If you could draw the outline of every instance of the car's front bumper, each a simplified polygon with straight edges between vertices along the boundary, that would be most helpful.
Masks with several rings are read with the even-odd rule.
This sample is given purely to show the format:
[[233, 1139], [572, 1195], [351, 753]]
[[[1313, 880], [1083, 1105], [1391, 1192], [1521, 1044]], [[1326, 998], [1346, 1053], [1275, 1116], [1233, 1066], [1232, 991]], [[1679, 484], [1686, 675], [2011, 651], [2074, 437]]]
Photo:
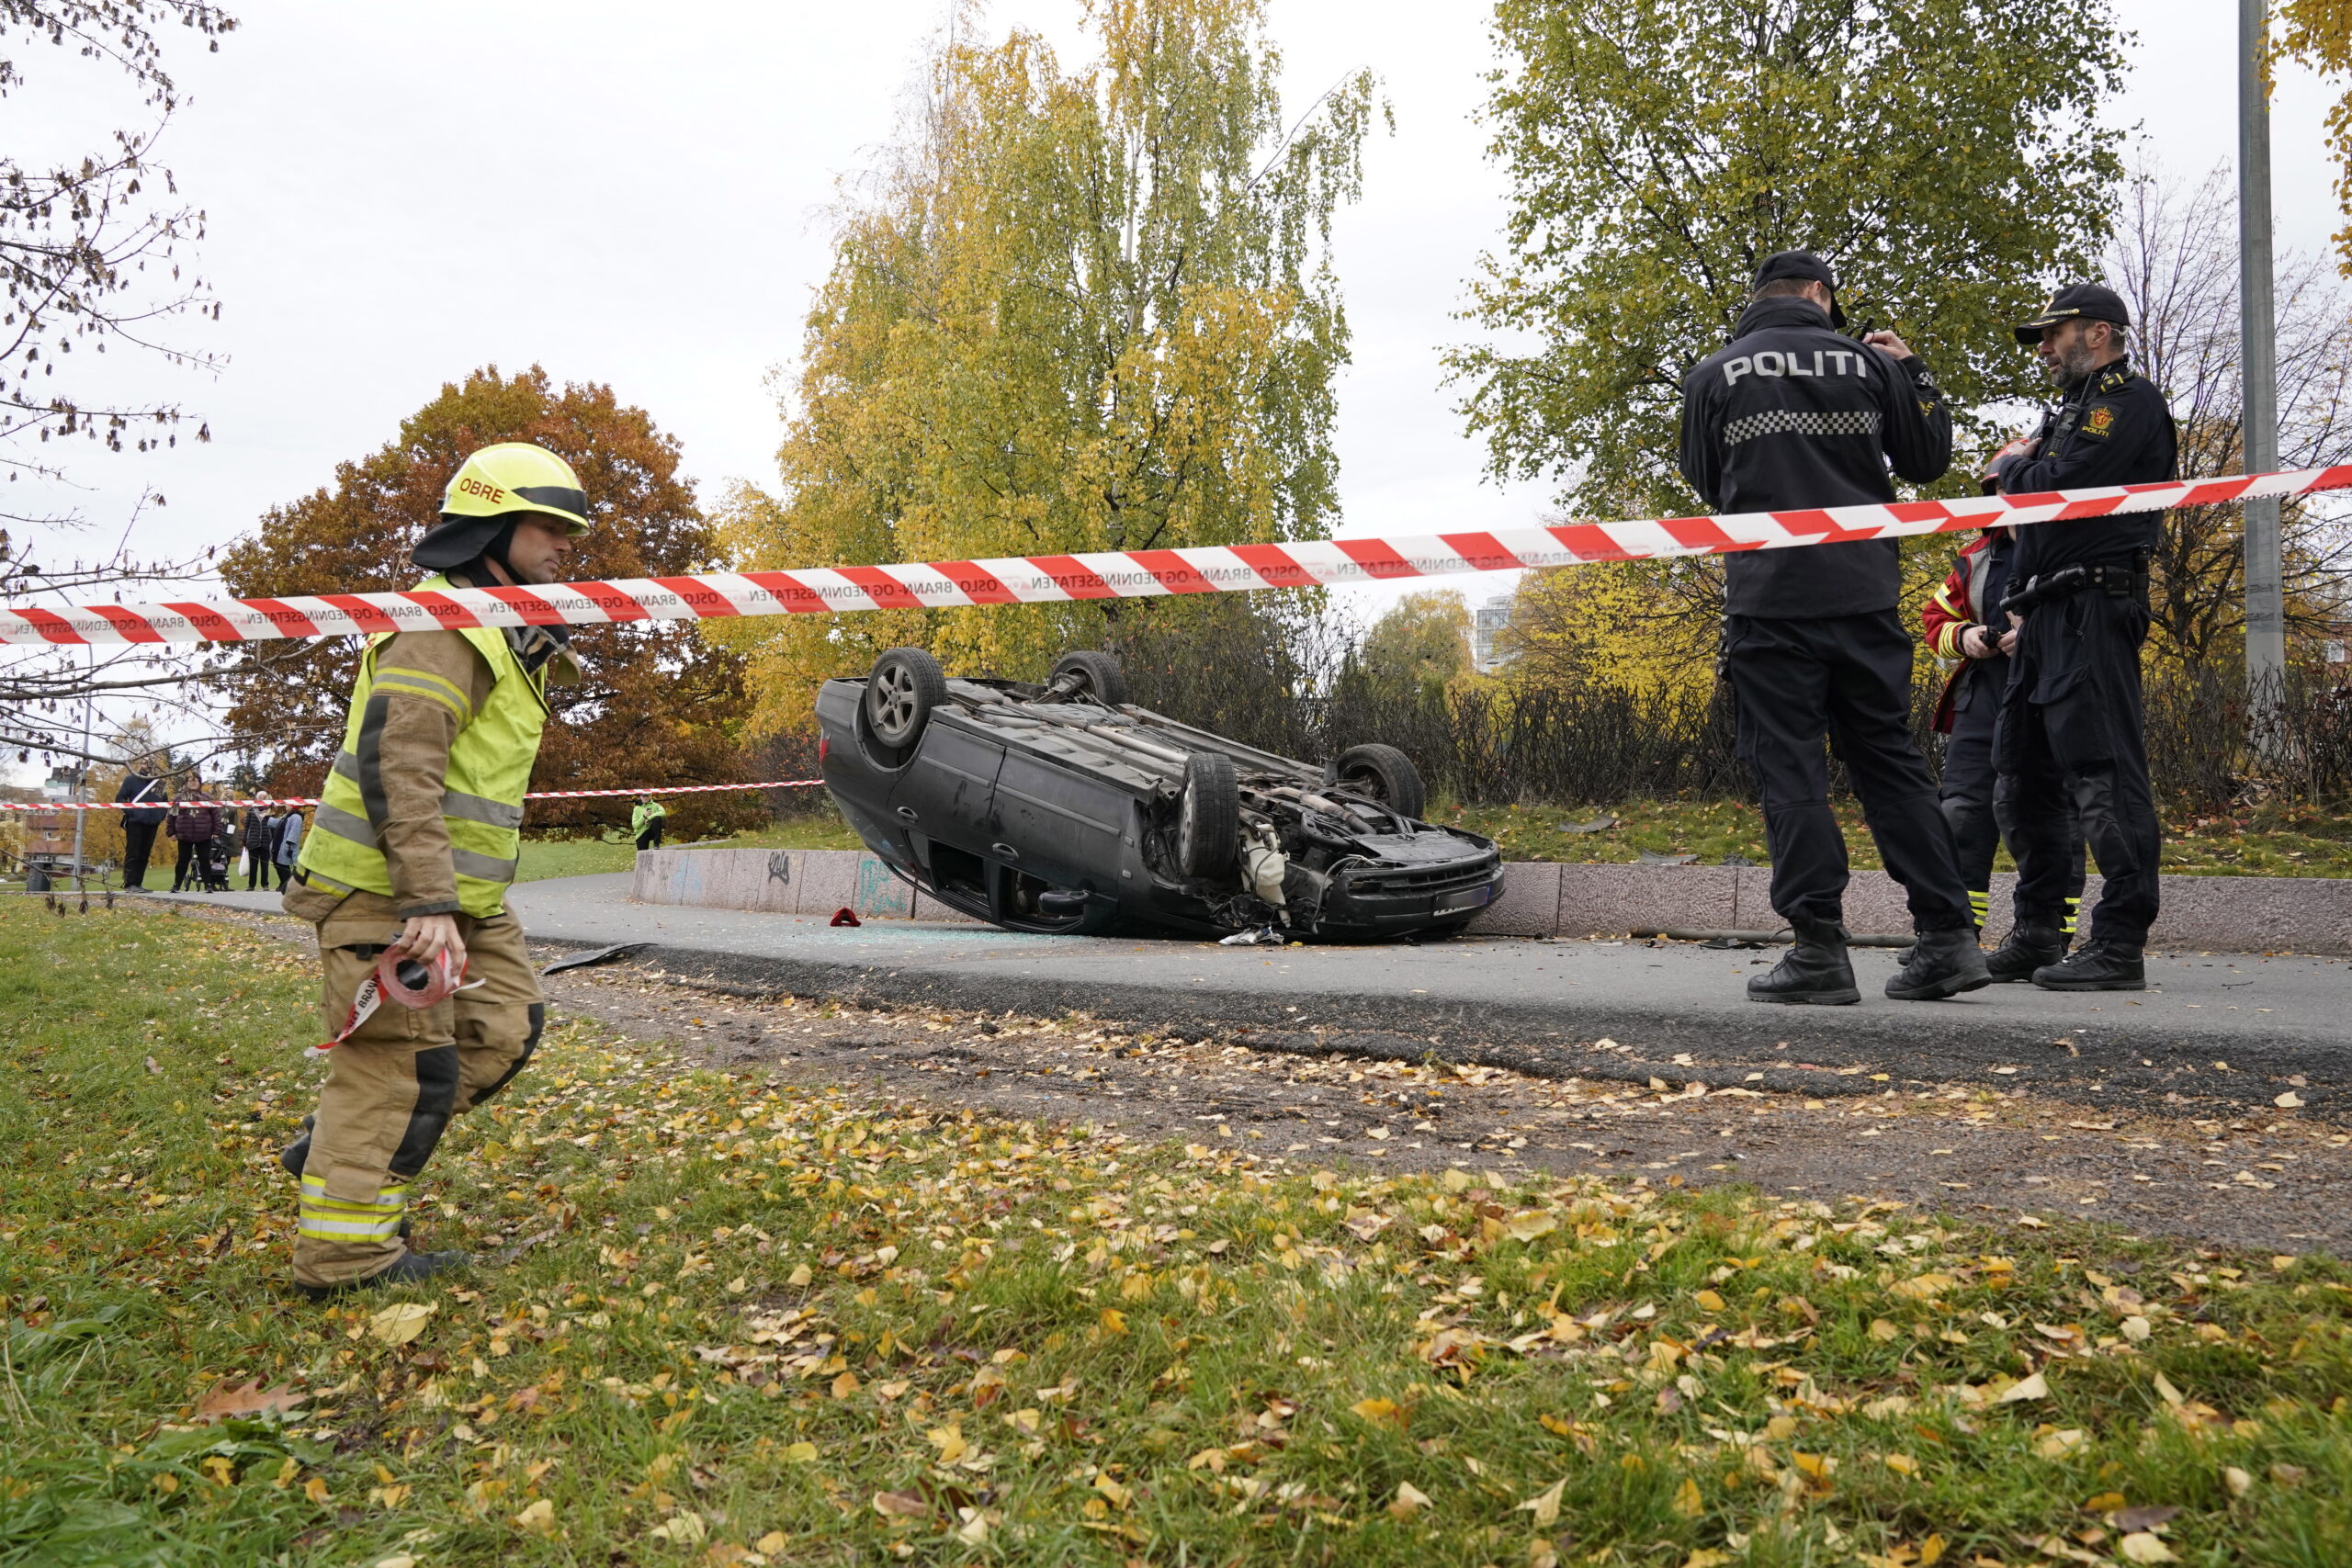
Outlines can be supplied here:
[[1499, 854], [1490, 852], [1448, 864], [1416, 866], [1408, 871], [1374, 866], [1352, 869], [1335, 879], [1324, 900], [1320, 924], [1326, 931], [1395, 933], [1419, 929], [1456, 926], [1473, 918], [1501, 894], [1502, 868]]

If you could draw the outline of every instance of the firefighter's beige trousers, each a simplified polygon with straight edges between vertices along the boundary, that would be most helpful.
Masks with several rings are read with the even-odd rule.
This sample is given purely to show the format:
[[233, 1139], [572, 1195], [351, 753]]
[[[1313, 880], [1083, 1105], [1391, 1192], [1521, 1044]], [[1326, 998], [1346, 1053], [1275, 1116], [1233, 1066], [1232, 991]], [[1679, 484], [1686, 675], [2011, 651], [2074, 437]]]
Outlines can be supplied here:
[[[454, 916], [469, 955], [465, 980], [483, 983], [426, 1009], [412, 1010], [387, 998], [354, 1033], [331, 1050], [302, 1178], [293, 1273], [301, 1284], [329, 1285], [366, 1279], [396, 1263], [406, 1248], [399, 1233], [412, 1189], [452, 1116], [477, 1106], [504, 1087], [526, 1064], [543, 1028], [545, 1004], [512, 910], [489, 919]], [[323, 971], [322, 1040], [343, 1030], [356, 994], [402, 923], [390, 898], [358, 890], [328, 908], [324, 895], [305, 887], [288, 890], [288, 908], [316, 919]]]

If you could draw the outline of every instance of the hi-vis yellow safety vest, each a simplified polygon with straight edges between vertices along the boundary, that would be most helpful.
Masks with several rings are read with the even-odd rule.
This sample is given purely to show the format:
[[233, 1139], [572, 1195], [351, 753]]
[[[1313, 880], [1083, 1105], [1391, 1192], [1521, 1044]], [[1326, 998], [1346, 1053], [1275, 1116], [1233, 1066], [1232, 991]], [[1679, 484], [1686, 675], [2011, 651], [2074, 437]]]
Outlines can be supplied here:
[[[298, 864], [309, 884], [334, 894], [358, 888], [391, 897], [389, 866], [368, 812], [359, 762], [361, 732], [370, 723], [369, 698], [379, 690], [439, 701], [458, 715], [461, 727], [449, 754], [442, 805], [460, 908], [468, 915], [484, 919], [500, 913], [516, 867], [525, 796], [548, 710], [545, 694], [546, 667], [526, 674], [502, 630], [492, 628], [452, 628], [485, 658], [495, 679], [481, 710], [471, 712], [468, 694], [427, 674], [398, 669], [378, 676], [375, 655], [390, 633], [370, 637], [353, 692], [344, 742], [326, 782], [311, 830], [303, 839]], [[452, 586], [438, 574], [417, 586], [421, 592]]]

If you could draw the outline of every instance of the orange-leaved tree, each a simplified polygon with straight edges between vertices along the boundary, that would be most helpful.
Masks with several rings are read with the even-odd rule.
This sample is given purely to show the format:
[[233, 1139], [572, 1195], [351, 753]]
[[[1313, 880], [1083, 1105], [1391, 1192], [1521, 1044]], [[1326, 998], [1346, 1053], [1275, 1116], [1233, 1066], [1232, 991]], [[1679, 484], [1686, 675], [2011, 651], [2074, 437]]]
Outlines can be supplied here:
[[[570, 383], [560, 389], [538, 367], [509, 378], [490, 367], [444, 389], [375, 454], [338, 466], [333, 486], [272, 510], [222, 557], [221, 574], [231, 592], [249, 598], [408, 588], [424, 578], [408, 553], [436, 517], [446, 483], [470, 451], [501, 441], [534, 442], [565, 458], [581, 476], [594, 525], [566, 561], [566, 576], [580, 579], [673, 575], [713, 569], [717, 545], [688, 483], [678, 476], [679, 446], [642, 410], [619, 404], [609, 387]], [[745, 777], [739, 741], [748, 706], [740, 656], [698, 637], [687, 622], [578, 627], [573, 643], [588, 672], [583, 683], [549, 689], [555, 716], [542, 742], [534, 789], [591, 789], [739, 782]], [[319, 640], [296, 663], [263, 665], [249, 654], [230, 666], [230, 723], [276, 793], [315, 795], [340, 741], [360, 645], [349, 637]], [[760, 795], [749, 792], [685, 795], [670, 801], [676, 837], [752, 825], [767, 818]], [[530, 825], [584, 832], [628, 821], [629, 800], [532, 802]]]

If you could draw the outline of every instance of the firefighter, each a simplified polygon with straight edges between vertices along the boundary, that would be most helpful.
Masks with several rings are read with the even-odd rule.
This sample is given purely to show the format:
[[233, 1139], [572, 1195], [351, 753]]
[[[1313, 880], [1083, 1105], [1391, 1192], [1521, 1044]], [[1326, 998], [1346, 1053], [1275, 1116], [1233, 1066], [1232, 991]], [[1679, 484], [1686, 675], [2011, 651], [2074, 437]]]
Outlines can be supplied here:
[[[1794, 935], [1790, 955], [1747, 987], [1756, 1001], [1842, 1005], [1860, 1000], [1842, 920], [1849, 866], [1844, 839], [1828, 803], [1825, 740], [1846, 764], [1890, 874], [1905, 887], [1918, 943], [1884, 990], [1894, 999], [1935, 999], [1982, 987], [1989, 979], [1934, 782], [1908, 730], [1913, 644], [1899, 616], [1899, 547], [1891, 538], [1736, 553], [1725, 558], [1724, 670], [1737, 699], [1739, 751], [1757, 774], [1773, 863], [1770, 901]], [[1934, 481], [1950, 467], [1951, 413], [1927, 365], [1892, 331], [1845, 337], [1830, 266], [1808, 252], [1767, 257], [1729, 344], [1685, 378], [1679, 468], [1697, 494], [1723, 513], [1893, 502], [1892, 472], [1916, 484]]]
[[[2158, 912], [2161, 834], [2147, 769], [2139, 652], [2149, 630], [2148, 570], [2162, 515], [2147, 512], [2020, 527], [2005, 604], [2014, 605], [2002, 643], [2013, 662], [1996, 735], [1996, 809], [2018, 866], [2014, 927], [1996, 959], [2006, 966], [2028, 966], [2036, 986], [2063, 991], [2144, 989], [2143, 944]], [[2177, 430], [2167, 399], [2126, 359], [2127, 307], [2112, 289], [2086, 283], [2063, 289], [2014, 335], [2037, 352], [2063, 398], [2034, 436], [1997, 455], [1990, 472], [2004, 494], [2161, 481], [2177, 477]], [[2088, 942], [2068, 955], [2061, 929], [2073, 862], [2066, 825], [2070, 798], [2103, 877]]]
[[[2010, 668], [2000, 639], [2006, 626], [1997, 606], [2006, 588], [2016, 530], [1994, 526], [1962, 549], [1954, 570], [1921, 610], [1922, 631], [1932, 653], [1955, 663], [1934, 712], [1933, 728], [1948, 737], [1939, 799], [1952, 838], [1979, 933], [1988, 916], [1991, 871], [2001, 840], [1994, 808], [1993, 735]], [[2084, 878], [2084, 851], [2070, 804], [2068, 835], [2072, 844], [2072, 868], [2061, 932], [2062, 942], [2072, 942]], [[1988, 972], [1996, 983], [2030, 980], [2034, 964], [2019, 964], [2007, 949], [1987, 957]]]
[[[344, 736], [283, 905], [316, 924], [323, 973], [323, 1020], [334, 1043], [316, 1112], [282, 1160], [301, 1184], [294, 1281], [312, 1300], [356, 1287], [414, 1281], [468, 1262], [464, 1253], [408, 1250], [409, 1195], [451, 1118], [493, 1096], [526, 1065], [542, 1031], [545, 1006], [506, 893], [514, 874], [526, 793], [548, 712], [548, 683], [579, 674], [562, 627], [410, 631], [372, 637], [362, 657]], [[435, 572], [420, 589], [554, 583], [574, 539], [590, 529], [587, 500], [570, 465], [537, 446], [502, 443], [471, 454], [447, 487], [439, 521], [411, 552], [416, 566]], [[468, 987], [426, 1008], [382, 1005], [352, 1027], [355, 998], [385, 954], [430, 968], [446, 952], [462, 970]]]

